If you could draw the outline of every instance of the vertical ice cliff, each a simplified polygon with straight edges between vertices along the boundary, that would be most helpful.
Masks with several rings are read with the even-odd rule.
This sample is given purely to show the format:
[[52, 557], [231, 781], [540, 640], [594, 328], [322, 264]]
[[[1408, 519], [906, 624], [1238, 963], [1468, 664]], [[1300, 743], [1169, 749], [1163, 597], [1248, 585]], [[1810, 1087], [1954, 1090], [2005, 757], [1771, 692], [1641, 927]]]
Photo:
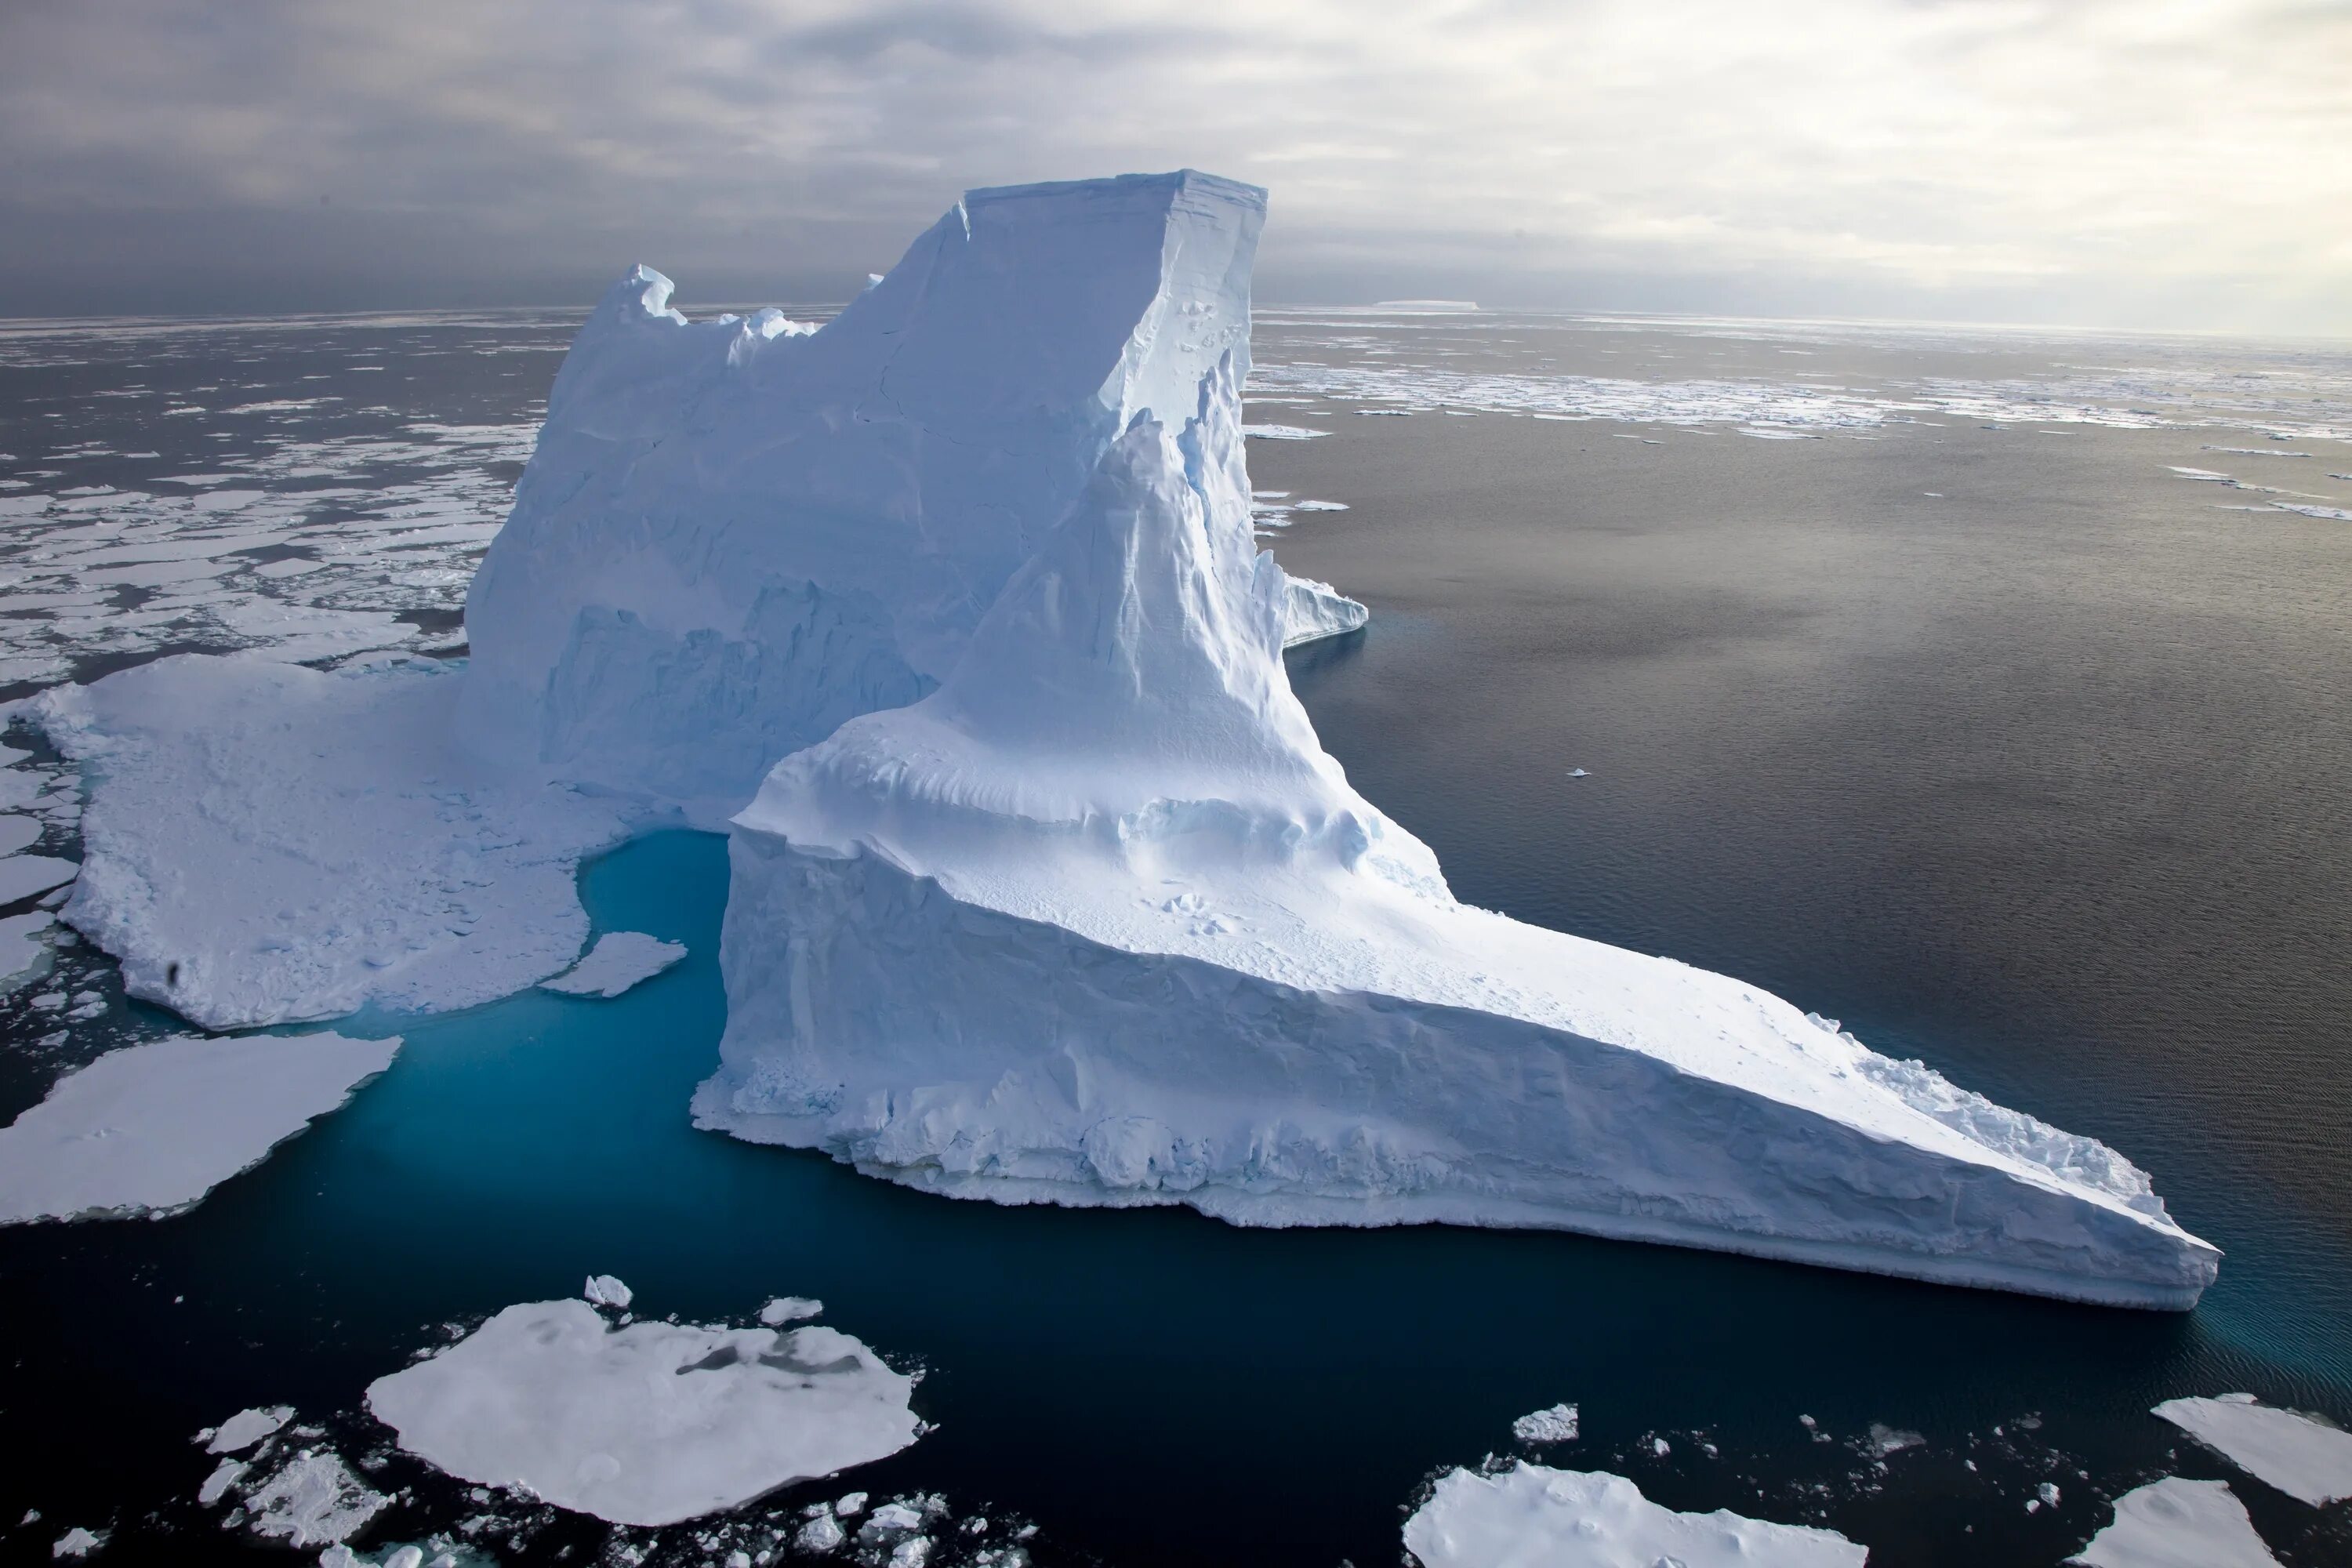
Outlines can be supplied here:
[[1260, 189], [1192, 172], [971, 192], [838, 318], [813, 333], [772, 313], [690, 323], [667, 307], [669, 280], [640, 268], [601, 303], [558, 375], [539, 446], [467, 599], [473, 668], [460, 714], [465, 737], [481, 752], [541, 763], [573, 781], [725, 813], [748, 800], [769, 765], [859, 713], [914, 701], [948, 674], [979, 620], [1138, 409], [1189, 407], [1201, 375], [1227, 354], [1247, 368], [1249, 275], [1265, 207]]
[[1374, 1224], [1429, 1220], [1565, 1228], [2119, 1304], [2186, 1308], [2214, 1275], [2216, 1252], [2170, 1222], [2142, 1173], [2115, 1152], [1963, 1092], [1740, 982], [1510, 921], [1454, 900], [1429, 850], [1357, 795], [1319, 744], [1283, 672], [1286, 581], [1252, 545], [1234, 360], [1224, 360], [1181, 405], [1137, 415], [1033, 559], [1013, 576], [937, 690], [909, 707], [866, 715], [779, 764], [736, 822], [723, 955], [730, 1008], [721, 1070], [697, 1095], [698, 1120], [748, 1138], [820, 1148], [873, 1173], [954, 1195], [1084, 1204], [1181, 1203], [1246, 1224]]

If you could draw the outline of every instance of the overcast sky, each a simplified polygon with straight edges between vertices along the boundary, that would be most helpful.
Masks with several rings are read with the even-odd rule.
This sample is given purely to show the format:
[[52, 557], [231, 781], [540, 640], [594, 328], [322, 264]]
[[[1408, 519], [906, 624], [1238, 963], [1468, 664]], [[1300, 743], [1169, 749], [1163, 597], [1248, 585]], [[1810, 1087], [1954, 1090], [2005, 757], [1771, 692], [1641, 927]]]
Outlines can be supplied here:
[[1192, 165], [1269, 186], [1274, 201], [1258, 276], [1260, 300], [1348, 302], [1432, 294], [1520, 306], [1976, 320], [2352, 336], [2352, 0], [1548, 0], [1417, 5], [1359, 0], [1087, 0], [857, 5], [812, 0], [0, 0], [0, 314], [582, 302], [639, 258], [678, 279], [681, 301], [840, 299], [971, 185]]

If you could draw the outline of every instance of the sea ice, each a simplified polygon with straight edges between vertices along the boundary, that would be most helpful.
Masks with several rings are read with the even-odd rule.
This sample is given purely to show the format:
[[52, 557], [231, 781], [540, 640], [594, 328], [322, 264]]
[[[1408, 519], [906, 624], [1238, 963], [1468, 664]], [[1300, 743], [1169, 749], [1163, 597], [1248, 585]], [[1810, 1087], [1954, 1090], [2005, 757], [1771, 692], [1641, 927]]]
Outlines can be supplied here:
[[290, 1405], [271, 1407], [256, 1407], [240, 1411], [206, 1436], [205, 1452], [214, 1455], [235, 1454], [278, 1432], [296, 1413]]
[[125, 990], [214, 1030], [343, 1016], [372, 1002], [394, 1010], [474, 1005], [526, 987], [572, 963], [588, 931], [573, 877], [578, 859], [625, 831], [617, 805], [534, 777], [489, 771], [449, 744], [450, 713], [461, 679], [434, 662], [330, 674], [250, 656], [183, 656], [121, 671], [86, 687], [54, 688], [34, 700], [31, 715], [90, 776], [83, 868], [65, 919], [121, 961]]
[[74, 879], [80, 869], [75, 862], [57, 858], [16, 853], [0, 858], [0, 905], [14, 903]]
[[882, 1458], [912, 1444], [920, 1429], [909, 1405], [912, 1384], [850, 1336], [813, 1325], [786, 1332], [643, 1321], [619, 1328], [578, 1300], [509, 1306], [465, 1339], [370, 1385], [368, 1405], [410, 1451], [461, 1479], [514, 1489], [617, 1523], [659, 1526], [734, 1507], [794, 1480], [820, 1477]]
[[2153, 1414], [2178, 1426], [2251, 1475], [2309, 1504], [2319, 1507], [2352, 1495], [2352, 1434], [2297, 1412], [2260, 1405], [2252, 1394], [2232, 1394], [2212, 1398], [2192, 1397], [2169, 1400], [2154, 1407]]
[[391, 1500], [361, 1483], [335, 1453], [323, 1449], [301, 1453], [243, 1496], [250, 1530], [298, 1548], [341, 1542], [361, 1531]]
[[2223, 1482], [2168, 1478], [2136, 1489], [2116, 1500], [2113, 1521], [2067, 1562], [2093, 1568], [2278, 1568], [2277, 1561], [2254, 1530], [2244, 1507]]
[[1580, 1425], [1578, 1405], [1564, 1403], [1520, 1416], [1513, 1422], [1513, 1436], [1523, 1443], [1546, 1445], [1574, 1441], [1578, 1436]]
[[52, 1557], [58, 1559], [84, 1557], [104, 1545], [104, 1532], [93, 1532], [83, 1527], [72, 1527], [52, 1545]]
[[273, 1147], [345, 1102], [353, 1089], [388, 1067], [401, 1039], [355, 1039], [324, 1034], [210, 1038], [175, 1037], [111, 1051], [56, 1082], [46, 1099], [0, 1131], [0, 1225], [35, 1220], [169, 1215], [196, 1205], [213, 1187], [264, 1160]]
[[10, 856], [27, 847], [39, 838], [43, 826], [36, 817], [9, 815], [0, 816], [0, 856]]
[[55, 917], [46, 910], [36, 910], [14, 916], [0, 917], [0, 993], [37, 976], [49, 954], [48, 946], [37, 939], [54, 924]]
[[569, 994], [609, 998], [618, 996], [684, 959], [688, 952], [683, 943], [664, 941], [640, 931], [606, 932], [579, 963], [561, 975], [541, 983], [541, 988]]
[[1458, 1468], [1438, 1480], [1433, 1496], [1405, 1522], [1403, 1544], [1423, 1568], [1650, 1568], [1664, 1562], [1685, 1568], [1863, 1568], [1867, 1550], [1828, 1530], [1764, 1522], [1721, 1510], [1706, 1514], [1680, 1513], [1649, 1502], [1632, 1481], [1608, 1473], [1564, 1471], [1523, 1462], [1491, 1477]]

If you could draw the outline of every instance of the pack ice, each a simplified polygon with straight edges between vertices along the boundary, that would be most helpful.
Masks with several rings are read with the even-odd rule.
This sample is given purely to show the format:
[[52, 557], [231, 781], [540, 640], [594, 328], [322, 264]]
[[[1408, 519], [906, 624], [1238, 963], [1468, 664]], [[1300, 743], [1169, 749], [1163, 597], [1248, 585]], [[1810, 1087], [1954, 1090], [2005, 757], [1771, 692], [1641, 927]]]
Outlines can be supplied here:
[[[303, 1016], [348, 994], [439, 1006], [429, 954], [460, 926], [467, 979], [528, 984], [574, 953], [585, 921], [569, 898], [509, 922], [482, 874], [501, 859], [565, 865], [648, 806], [730, 826], [733, 878], [721, 953], [730, 1014], [719, 1068], [694, 1100], [701, 1125], [830, 1152], [866, 1171], [954, 1195], [1097, 1205], [1181, 1204], [1251, 1225], [1453, 1223], [1554, 1227], [2138, 1307], [2188, 1308], [2214, 1276], [2218, 1253], [2172, 1223], [2141, 1172], [2111, 1149], [1989, 1103], [1741, 982], [1517, 922], [1454, 900], [1432, 852], [1350, 788], [1287, 685], [1285, 644], [1362, 625], [1361, 608], [1325, 585], [1295, 582], [1254, 547], [1238, 395], [1248, 373], [1248, 283], [1265, 194], [1190, 172], [971, 193], [838, 318], [814, 331], [771, 312], [692, 323], [667, 308], [668, 281], [640, 268], [600, 304], [559, 374], [540, 442], [467, 599], [472, 666], [439, 689], [470, 768], [379, 758], [394, 787], [236, 825], [236, 837], [343, 817], [398, 852], [362, 880], [401, 917], [328, 976], [249, 986], [250, 934], [315, 897], [307, 871], [244, 893], [161, 874], [179, 812], [166, 787], [110, 813], [100, 781], [88, 889], [149, 845], [108, 944], [177, 931], [204, 989], [247, 1016]], [[79, 742], [118, 776], [136, 776], [126, 724], [90, 723]], [[364, 721], [289, 731], [294, 778], [327, 732], [369, 746]], [[404, 679], [323, 686], [331, 708]], [[463, 803], [434, 815], [461, 772]]]

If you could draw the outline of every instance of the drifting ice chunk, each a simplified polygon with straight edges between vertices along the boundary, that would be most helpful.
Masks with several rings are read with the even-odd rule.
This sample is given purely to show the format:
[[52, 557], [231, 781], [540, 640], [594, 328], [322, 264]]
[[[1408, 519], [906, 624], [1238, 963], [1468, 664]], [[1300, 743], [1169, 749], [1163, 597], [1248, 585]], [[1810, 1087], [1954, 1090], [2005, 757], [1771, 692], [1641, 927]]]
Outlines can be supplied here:
[[53, 925], [55, 917], [44, 910], [0, 919], [0, 994], [16, 983], [32, 979], [42, 968], [50, 950], [37, 939]]
[[1283, 608], [1284, 618], [1282, 646], [1287, 647], [1358, 630], [1369, 622], [1369, 611], [1365, 605], [1344, 595], [1326, 583], [1288, 577]]
[[2181, 1428], [2254, 1477], [2315, 1507], [2352, 1496], [2352, 1434], [2289, 1410], [2262, 1405], [2250, 1394], [2233, 1394], [2213, 1398], [2179, 1398], [2158, 1405], [2152, 1413]]
[[2278, 1568], [2277, 1561], [2254, 1530], [2243, 1506], [2222, 1482], [2168, 1478], [2134, 1489], [2116, 1500], [2113, 1521], [2067, 1562], [2093, 1568]]
[[1675, 1563], [1685, 1568], [1863, 1568], [1867, 1550], [1830, 1530], [1763, 1522], [1722, 1510], [1707, 1514], [1682, 1514], [1646, 1501], [1633, 1482], [1607, 1473], [1563, 1471], [1524, 1463], [1491, 1478], [1459, 1468], [1439, 1480], [1431, 1500], [1406, 1521], [1403, 1544], [1423, 1568], [1649, 1568], [1656, 1563]]
[[777, 1326], [786, 1322], [819, 1316], [823, 1310], [823, 1303], [816, 1300], [793, 1297], [773, 1298], [762, 1307], [758, 1319], [763, 1325]]
[[1576, 1405], [1564, 1403], [1516, 1418], [1513, 1424], [1513, 1434], [1517, 1440], [1530, 1444], [1555, 1444], [1576, 1440], [1579, 1434], [1579, 1410]]
[[57, 858], [26, 854], [0, 857], [0, 904], [12, 903], [73, 880], [80, 868], [75, 862]]
[[235, 1454], [279, 1431], [296, 1413], [290, 1405], [273, 1407], [258, 1407], [239, 1411], [211, 1433], [205, 1446], [205, 1452], [214, 1455]]
[[262, 1162], [273, 1147], [342, 1104], [355, 1089], [388, 1067], [401, 1042], [397, 1037], [371, 1040], [317, 1035], [204, 1039], [181, 1036], [113, 1051], [58, 1081], [47, 1098], [0, 1132], [0, 1222], [170, 1215], [192, 1206], [219, 1184]]
[[567, 973], [541, 984], [541, 988], [570, 994], [611, 998], [659, 973], [688, 956], [686, 944], [664, 941], [640, 931], [609, 932], [599, 940], [594, 948]]
[[580, 1300], [510, 1306], [460, 1342], [369, 1387], [369, 1409], [397, 1432], [403, 1447], [461, 1479], [515, 1489], [613, 1522], [655, 1527], [731, 1508], [798, 1479], [820, 1477], [882, 1458], [912, 1444], [919, 1430], [908, 1403], [912, 1385], [852, 1337], [815, 1326], [787, 1332], [643, 1321], [616, 1329]]
[[635, 1294], [623, 1281], [612, 1275], [596, 1275], [587, 1279], [583, 1297], [592, 1305], [604, 1306], [625, 1310], [630, 1306]]
[[1182, 427], [1139, 417], [1034, 559], [1014, 574], [940, 689], [917, 704], [858, 718], [778, 765], [735, 824], [722, 963], [730, 1004], [721, 1068], [696, 1097], [698, 1124], [811, 1148], [930, 1191], [1009, 1201], [1186, 1205], [1244, 1224], [1455, 1222], [1551, 1226], [2120, 1304], [2187, 1308], [2214, 1275], [2216, 1251], [2170, 1223], [2143, 1173], [2114, 1152], [1957, 1089], [1920, 1064], [1892, 1062], [1741, 982], [1519, 923], [1454, 901], [1431, 851], [1357, 795], [1320, 744], [1282, 668], [1290, 583], [1252, 546], [1234, 363], [1205, 380]]
[[103, 1545], [104, 1533], [94, 1533], [82, 1526], [70, 1529], [52, 1545], [52, 1557], [58, 1559], [85, 1557]]

